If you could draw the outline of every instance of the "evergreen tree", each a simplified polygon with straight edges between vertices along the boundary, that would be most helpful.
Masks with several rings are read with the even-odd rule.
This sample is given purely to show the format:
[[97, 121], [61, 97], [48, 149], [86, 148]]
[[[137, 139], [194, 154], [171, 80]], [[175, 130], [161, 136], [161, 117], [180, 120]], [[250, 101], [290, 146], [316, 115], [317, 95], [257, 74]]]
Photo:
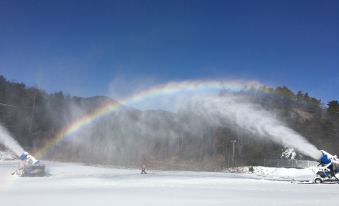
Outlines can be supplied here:
[[339, 114], [339, 102], [334, 100], [329, 102], [328, 101], [327, 107], [328, 105], [327, 111], [331, 113], [335, 113]]

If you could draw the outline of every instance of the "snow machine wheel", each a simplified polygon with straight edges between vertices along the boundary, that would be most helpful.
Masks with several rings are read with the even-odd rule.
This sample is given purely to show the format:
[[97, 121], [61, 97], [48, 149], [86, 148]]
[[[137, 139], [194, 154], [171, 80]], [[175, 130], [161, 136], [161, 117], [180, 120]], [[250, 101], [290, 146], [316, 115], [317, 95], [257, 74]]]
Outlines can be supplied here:
[[320, 184], [324, 181], [320, 178], [317, 178], [313, 181], [317, 184]]

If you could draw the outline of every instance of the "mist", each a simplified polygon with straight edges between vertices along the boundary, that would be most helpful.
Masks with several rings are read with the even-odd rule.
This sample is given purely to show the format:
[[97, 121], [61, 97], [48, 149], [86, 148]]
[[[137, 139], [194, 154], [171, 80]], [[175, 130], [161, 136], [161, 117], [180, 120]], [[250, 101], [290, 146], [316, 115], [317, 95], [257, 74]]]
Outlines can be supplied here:
[[274, 115], [260, 106], [253, 103], [247, 98], [232, 94], [224, 94], [223, 96], [215, 97], [216, 96], [202, 97], [196, 96], [185, 106], [196, 113], [202, 118], [207, 120], [212, 125], [223, 126], [227, 126], [235, 130], [239, 129], [249, 133], [254, 138], [272, 141], [285, 147], [293, 148], [301, 153], [310, 157], [316, 160], [320, 158], [321, 153], [315, 146], [310, 143], [302, 136], [287, 126]]
[[[79, 161], [125, 165], [135, 165], [145, 162], [152, 164], [176, 164], [180, 161], [192, 166], [196, 161], [201, 165], [216, 162], [222, 166], [227, 154], [215, 146], [219, 139], [215, 135], [220, 128], [224, 128], [233, 133], [253, 140], [264, 146], [274, 143], [284, 148], [290, 148], [315, 160], [319, 159], [321, 153], [315, 146], [308, 142], [306, 138], [287, 126], [278, 116], [255, 103], [245, 94], [241, 92], [228, 92], [221, 94], [215, 91], [210, 93], [195, 91], [191, 93], [182, 92], [157, 96], [139, 104], [124, 106], [108, 115], [95, 121], [89, 126], [84, 128], [55, 148], [51, 156], [62, 159]], [[86, 113], [79, 107], [73, 104], [67, 115], [78, 116]], [[264, 158], [272, 158], [267, 153]], [[228, 139], [234, 135], [228, 135]], [[229, 139], [222, 141], [230, 142]], [[228, 149], [223, 146], [222, 150]]]
[[6, 128], [0, 124], [0, 143], [2, 144], [8, 149], [13, 152], [18, 156], [20, 156], [24, 151], [24, 150], [16, 140], [11, 136]]

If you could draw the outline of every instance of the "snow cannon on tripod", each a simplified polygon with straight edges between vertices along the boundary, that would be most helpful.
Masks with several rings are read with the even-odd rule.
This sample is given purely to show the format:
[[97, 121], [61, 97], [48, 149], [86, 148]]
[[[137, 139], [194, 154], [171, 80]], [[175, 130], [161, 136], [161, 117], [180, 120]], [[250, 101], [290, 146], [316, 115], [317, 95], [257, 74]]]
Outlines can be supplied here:
[[317, 160], [320, 164], [318, 165], [316, 174], [317, 176], [314, 181], [316, 182], [314, 183], [321, 183], [330, 181], [334, 182], [339, 181], [339, 160], [337, 156], [335, 155], [333, 155], [323, 150], [319, 150], [321, 151], [321, 157]]
[[44, 176], [46, 175], [45, 166], [46, 165], [41, 164], [39, 160], [38, 160], [27, 152], [24, 152], [19, 156], [20, 162], [18, 166], [15, 171], [12, 172], [12, 175], [16, 174], [17, 175], [23, 177], [39, 177]]

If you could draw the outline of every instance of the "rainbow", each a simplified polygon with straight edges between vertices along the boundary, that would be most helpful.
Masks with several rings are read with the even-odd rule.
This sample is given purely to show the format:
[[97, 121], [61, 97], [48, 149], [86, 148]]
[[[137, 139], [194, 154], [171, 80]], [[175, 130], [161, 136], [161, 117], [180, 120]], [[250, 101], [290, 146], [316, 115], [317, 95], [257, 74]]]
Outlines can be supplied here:
[[202, 80], [198, 81], [193, 81], [171, 82], [166, 84], [162, 84], [145, 90], [134, 94], [126, 98], [121, 99], [116, 102], [110, 102], [103, 105], [98, 108], [77, 119], [70, 124], [59, 132], [45, 144], [41, 148], [34, 152], [34, 155], [38, 158], [42, 158], [56, 145], [68, 138], [71, 138], [76, 133], [83, 128], [90, 125], [95, 121], [119, 109], [125, 105], [132, 105], [141, 101], [151, 98], [157, 97], [163, 95], [168, 95], [175, 94], [181, 92], [188, 92], [211, 91], [218, 91], [224, 90], [234, 92], [245, 90], [257, 90], [263, 87], [261, 83], [254, 81], [221, 81]]

